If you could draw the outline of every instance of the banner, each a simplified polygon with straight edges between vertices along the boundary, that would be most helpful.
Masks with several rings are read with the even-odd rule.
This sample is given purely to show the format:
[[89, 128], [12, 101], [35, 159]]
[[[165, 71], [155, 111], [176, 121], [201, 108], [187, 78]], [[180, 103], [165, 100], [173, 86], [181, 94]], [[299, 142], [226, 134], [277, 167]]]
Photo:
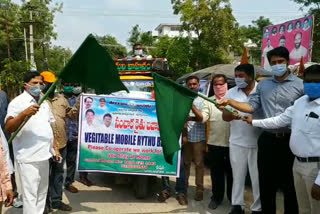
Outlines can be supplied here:
[[117, 98], [109, 96], [86, 95], [82, 95], [81, 98], [79, 125], [78, 171], [97, 172], [104, 172], [125, 174], [157, 175], [179, 177], [179, 170], [180, 152], [175, 155], [173, 165], [166, 163], [163, 155], [156, 112], [155, 101], [151, 100], [147, 100], [126, 98]]
[[265, 27], [263, 31], [262, 50], [262, 67], [267, 70], [271, 70], [269, 62], [267, 58], [267, 52], [277, 47], [282, 46], [286, 47], [290, 53], [290, 64], [294, 64], [299, 63], [302, 57], [304, 58], [304, 62], [308, 62], [311, 61], [312, 45], [312, 35], [313, 17], [311, 16], [306, 17], [290, 21], [280, 24], [272, 26]]

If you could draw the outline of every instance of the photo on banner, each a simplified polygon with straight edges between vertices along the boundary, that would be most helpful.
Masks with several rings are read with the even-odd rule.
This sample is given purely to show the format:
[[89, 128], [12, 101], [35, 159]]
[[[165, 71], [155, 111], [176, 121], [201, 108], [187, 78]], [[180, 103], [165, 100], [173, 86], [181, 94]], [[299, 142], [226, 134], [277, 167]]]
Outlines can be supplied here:
[[289, 21], [281, 24], [265, 27], [263, 31], [262, 48], [262, 52], [261, 66], [265, 69], [270, 71], [271, 69], [269, 62], [267, 58], [267, 52], [277, 47], [281, 46], [285, 47], [289, 50], [290, 54], [290, 65], [292, 65], [300, 62], [302, 56], [305, 62], [311, 62], [312, 46], [312, 40], [313, 18], [312, 16], [305, 17]]
[[179, 171], [180, 152], [176, 152], [172, 166], [165, 161], [162, 149], [156, 111], [155, 100], [145, 99], [121, 98], [110, 96], [86, 95], [82, 95], [81, 99], [79, 124], [78, 151], [77, 165], [78, 171], [95, 172], [104, 172], [122, 174], [156, 175], [178, 177]]

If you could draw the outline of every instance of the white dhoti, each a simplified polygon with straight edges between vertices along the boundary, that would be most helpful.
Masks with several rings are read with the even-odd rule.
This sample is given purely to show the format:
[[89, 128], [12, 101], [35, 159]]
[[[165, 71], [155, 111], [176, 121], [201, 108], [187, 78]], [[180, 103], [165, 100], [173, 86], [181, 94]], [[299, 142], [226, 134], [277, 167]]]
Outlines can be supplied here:
[[18, 163], [18, 172], [20, 179], [22, 189], [23, 199], [23, 214], [43, 214], [45, 207], [48, 188], [49, 178], [49, 160], [44, 160], [46, 161], [42, 161], [27, 163]]
[[251, 211], [261, 211], [261, 206], [260, 195], [258, 175], [257, 158], [257, 148], [249, 148], [236, 145], [230, 143], [230, 159], [233, 175], [232, 198], [232, 205], [240, 205], [244, 210], [245, 204], [244, 200], [245, 180], [249, 168], [250, 179], [251, 177], [252, 189], [253, 193], [254, 201], [251, 207]]

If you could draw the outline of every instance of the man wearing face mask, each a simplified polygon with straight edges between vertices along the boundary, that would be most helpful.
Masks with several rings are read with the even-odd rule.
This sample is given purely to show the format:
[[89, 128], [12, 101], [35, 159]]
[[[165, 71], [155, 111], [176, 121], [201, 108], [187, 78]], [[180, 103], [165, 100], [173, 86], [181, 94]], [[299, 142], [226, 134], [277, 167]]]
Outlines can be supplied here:
[[143, 53], [143, 48], [141, 44], [139, 43], [137, 43], [133, 45], [133, 55], [126, 57], [126, 59], [130, 59], [128, 60], [139, 58], [147, 58], [148, 56]]
[[[238, 120], [242, 116], [248, 116], [252, 114], [240, 113], [236, 115], [224, 110], [223, 113], [223, 119], [228, 122], [230, 122], [230, 159], [233, 177], [232, 198], [232, 209], [230, 214], [245, 214], [244, 210], [245, 206], [244, 199], [245, 181], [248, 169], [249, 169], [253, 192], [254, 200], [253, 204], [251, 206], [252, 214], [256, 214], [261, 213], [260, 193], [259, 188], [257, 160], [257, 140], [260, 134], [260, 130]], [[257, 84], [254, 79], [255, 75], [254, 66], [250, 64], [245, 64], [235, 67], [235, 78], [236, 86], [227, 92], [226, 99], [233, 99], [239, 102], [248, 102], [248, 96], [256, 91]]]
[[51, 125], [55, 120], [50, 108], [47, 102], [43, 102], [41, 106], [37, 104], [40, 98], [41, 91], [43, 87], [43, 81], [39, 72], [30, 72], [25, 75], [24, 80], [24, 92], [10, 102], [5, 120], [5, 128], [7, 132], [14, 133], [27, 117], [31, 117], [13, 141], [13, 148], [17, 166], [18, 175], [22, 185], [23, 199], [23, 214], [43, 214], [44, 210], [48, 188], [49, 174], [49, 158], [56, 154], [53, 150], [54, 135]]
[[[282, 189], [284, 196], [284, 203], [285, 213], [298, 214], [298, 208], [293, 179], [292, 168], [294, 157], [289, 148], [290, 128], [283, 128], [281, 129], [264, 129], [258, 140], [258, 165], [260, 193], [262, 212], [268, 214], [276, 214], [276, 193], [278, 189]], [[272, 70], [273, 78], [262, 80], [257, 87], [255, 93], [249, 95], [249, 102], [240, 102], [230, 99], [221, 100], [219, 103], [223, 106], [229, 105], [242, 112], [253, 114], [261, 110], [262, 114], [262, 118], [266, 118], [276, 116], [281, 114], [299, 98], [304, 94], [303, 81], [289, 72], [287, 67], [289, 63], [289, 51], [284, 47], [278, 47], [268, 52], [268, 57]]]
[[[232, 172], [230, 164], [229, 153], [229, 147], [230, 125], [228, 122], [223, 121], [222, 116], [222, 112], [213, 104], [207, 101], [204, 101], [202, 110], [198, 111], [196, 108], [192, 107], [192, 109], [196, 116], [197, 120], [203, 123], [209, 122], [209, 136], [207, 144], [208, 146], [208, 155], [210, 163], [210, 171], [212, 186], [212, 196], [209, 205], [208, 204], [209, 209], [215, 209], [222, 203], [226, 191], [227, 197], [231, 202], [232, 180]], [[212, 78], [212, 83], [214, 91], [214, 96], [209, 99], [216, 100], [220, 100], [224, 98], [228, 90], [227, 79], [225, 75], [221, 74], [217, 74]], [[225, 192], [225, 185], [227, 189]]]
[[260, 127], [266, 129], [274, 129], [284, 127], [291, 126], [292, 132], [290, 139], [290, 148], [295, 156], [293, 168], [294, 181], [298, 202], [300, 214], [316, 214], [320, 213], [320, 172], [319, 168], [320, 158], [320, 136], [319, 132], [320, 126], [319, 120], [320, 110], [320, 65], [313, 65], [304, 70], [304, 87], [305, 95], [294, 102], [294, 105], [286, 109], [285, 112], [275, 117], [268, 118], [263, 120], [254, 120], [250, 117], [246, 119], [246, 121], [256, 127]]
[[[54, 135], [57, 142], [59, 151], [62, 157], [62, 162], [51, 162], [51, 170], [49, 182], [49, 193], [47, 202], [47, 206], [50, 211], [51, 205], [53, 209], [57, 209], [65, 211], [71, 211], [72, 207], [62, 202], [63, 176], [64, 172], [63, 165], [66, 158], [67, 148], [66, 122], [67, 117], [76, 121], [78, 114], [78, 106], [70, 107], [68, 101], [64, 95], [59, 95], [51, 97], [53, 98], [49, 100], [50, 106], [54, 115], [56, 120], [53, 126]], [[45, 81], [49, 86], [55, 81], [55, 78], [48, 79], [49, 75], [41, 73]], [[72, 93], [74, 87], [67, 85], [69, 84], [64, 84], [63, 88], [64, 90], [64, 94]], [[46, 90], [50, 89], [46, 86]], [[47, 91], [43, 91], [44, 93]]]

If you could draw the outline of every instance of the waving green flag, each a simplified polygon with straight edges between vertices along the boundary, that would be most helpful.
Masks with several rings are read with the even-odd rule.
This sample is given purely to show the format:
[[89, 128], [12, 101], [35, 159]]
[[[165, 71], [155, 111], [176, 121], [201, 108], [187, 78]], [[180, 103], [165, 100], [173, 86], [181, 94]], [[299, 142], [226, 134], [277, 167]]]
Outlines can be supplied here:
[[155, 73], [153, 73], [154, 84], [154, 88], [156, 100], [156, 108], [162, 146], [165, 159], [168, 163], [172, 164], [172, 160], [175, 153], [180, 150], [179, 141], [180, 136], [182, 132], [183, 128], [192, 106], [193, 101], [198, 95], [197, 93], [170, 80]]
[[109, 94], [116, 91], [125, 90], [128, 92], [128, 89], [124, 86], [119, 77], [119, 74], [116, 67], [114, 62], [109, 54], [104, 47], [101, 46], [94, 37], [94, 36], [90, 34], [81, 45], [63, 69], [59, 74], [58, 78], [63, 80], [69, 83], [80, 83], [94, 89], [97, 94]]

